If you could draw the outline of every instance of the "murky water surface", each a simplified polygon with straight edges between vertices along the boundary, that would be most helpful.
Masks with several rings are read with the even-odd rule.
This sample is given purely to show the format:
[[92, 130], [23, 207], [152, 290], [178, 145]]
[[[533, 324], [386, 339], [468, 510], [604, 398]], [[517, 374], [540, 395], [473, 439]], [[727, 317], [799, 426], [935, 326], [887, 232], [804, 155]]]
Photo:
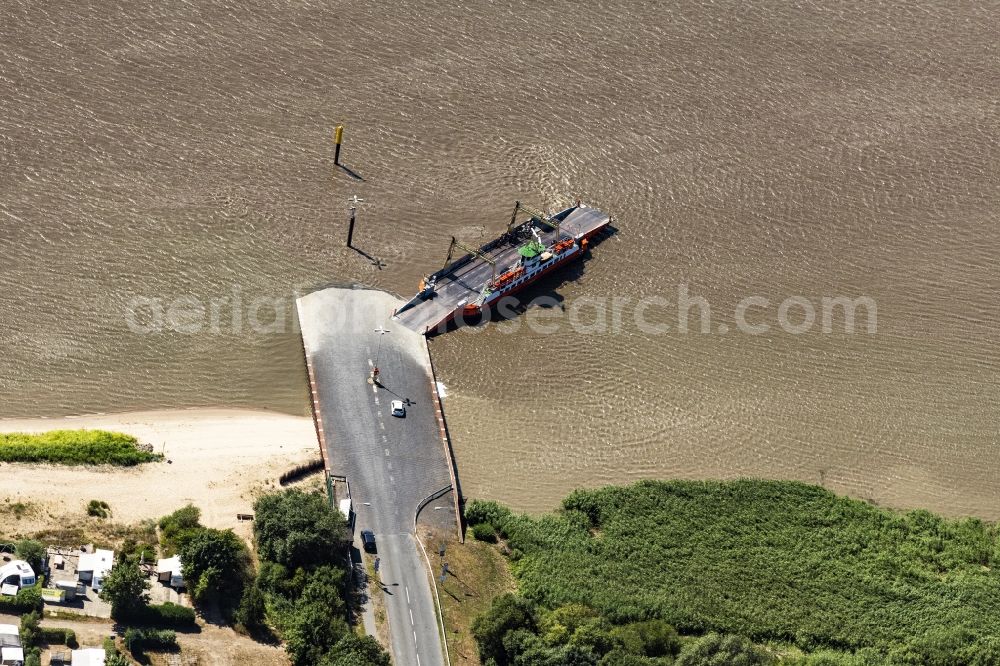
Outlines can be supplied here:
[[[7, 0], [0, 28], [0, 417], [201, 405], [253, 406], [305, 414], [304, 380], [291, 306], [294, 289], [353, 279], [409, 296], [422, 274], [441, 265], [450, 235], [472, 242], [502, 230], [514, 199], [554, 208], [581, 198], [614, 214], [621, 233], [595, 248], [579, 279], [550, 281], [531, 293], [555, 295], [567, 315], [550, 335], [529, 328], [451, 334], [432, 342], [466, 495], [498, 498], [525, 509], [546, 510], [571, 488], [651, 477], [761, 476], [803, 479], [887, 504], [1000, 518], [999, 335], [1000, 73], [995, 6], [974, 2], [818, 2], [546, 3], [194, 2], [34, 2]], [[620, 330], [577, 332], [567, 321], [590, 322], [598, 311], [574, 308], [579, 299], [677, 298], [680, 284], [712, 306], [711, 334], [643, 333], [626, 306]], [[822, 334], [819, 310], [822, 297], [869, 297], [877, 303], [877, 334]], [[817, 304], [816, 327], [800, 336], [777, 326], [777, 305], [792, 295]], [[747, 335], [734, 326], [735, 303], [753, 294], [770, 300], [747, 318], [773, 324], [765, 335]], [[343, 246], [346, 199], [363, 197], [356, 242], [379, 266]], [[346, 122], [344, 162], [364, 180], [331, 169], [331, 127]], [[676, 307], [656, 306], [648, 318], [677, 325]], [[157, 311], [181, 297], [184, 311]], [[169, 331], [139, 335], [159, 322]]]

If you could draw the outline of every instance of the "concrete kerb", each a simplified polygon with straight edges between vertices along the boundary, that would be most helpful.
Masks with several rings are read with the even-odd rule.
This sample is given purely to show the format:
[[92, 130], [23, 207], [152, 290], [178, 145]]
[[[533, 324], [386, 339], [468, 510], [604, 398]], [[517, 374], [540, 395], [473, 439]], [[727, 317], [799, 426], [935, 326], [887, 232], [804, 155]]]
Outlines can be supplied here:
[[419, 503], [414, 515], [414, 527], [413, 536], [419, 547], [427, 568], [427, 574], [430, 578], [430, 584], [434, 592], [435, 606], [437, 611], [439, 635], [444, 651], [447, 666], [451, 666], [450, 653], [447, 637], [447, 631], [443, 619], [443, 614], [439, 595], [434, 576], [434, 571], [424, 546], [417, 531], [417, 523], [420, 513], [429, 503], [450, 491], [454, 491], [453, 486], [448, 486], [433, 493]]
[[432, 357], [430, 351], [429, 344], [425, 337], [425, 343], [430, 370], [431, 393], [435, 402], [435, 415], [437, 419], [444, 449], [453, 491], [453, 497], [457, 531], [459, 542], [464, 543], [463, 517], [461, 510], [461, 492], [457, 477], [457, 469], [452, 450], [440, 396]]
[[[315, 378], [315, 372], [300, 324], [299, 332], [307, 373], [310, 390], [310, 401], [314, 424], [324, 466], [325, 475], [329, 478], [331, 472], [329, 464], [326, 441], [323, 426], [321, 408]], [[302, 319], [301, 302], [296, 300], [296, 309], [300, 322]]]

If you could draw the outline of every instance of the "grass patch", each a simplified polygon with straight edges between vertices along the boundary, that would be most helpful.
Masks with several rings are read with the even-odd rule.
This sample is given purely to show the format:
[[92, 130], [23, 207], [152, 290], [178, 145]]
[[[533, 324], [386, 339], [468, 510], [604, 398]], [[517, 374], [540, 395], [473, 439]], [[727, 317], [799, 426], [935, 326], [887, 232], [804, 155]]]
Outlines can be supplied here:
[[39, 434], [12, 433], [0, 435], [0, 462], [55, 463], [73, 465], [95, 465], [106, 464], [122, 466], [132, 466], [143, 463], [161, 460], [162, 456], [143, 449], [134, 436], [100, 430], [57, 430]]
[[574, 604], [589, 607], [615, 626], [651, 620], [665, 621], [688, 635], [709, 632], [747, 636], [759, 642], [786, 642], [810, 652], [823, 648], [854, 650], [870, 648], [882, 654], [913, 654], [922, 659], [938, 646], [964, 645], [980, 651], [1000, 644], [1000, 554], [996, 528], [974, 519], [948, 520], [925, 511], [896, 513], [800, 483], [743, 480], [732, 482], [652, 482], [571, 493], [559, 513], [536, 518], [513, 513], [494, 503], [472, 503], [467, 512], [471, 524], [490, 523], [509, 547], [520, 594], [542, 609], [558, 609]]
[[107, 502], [99, 500], [93, 499], [87, 504], [86, 511], [88, 516], [102, 518], [108, 518], [111, 514], [110, 507]]
[[12, 516], [15, 520], [19, 520], [26, 516], [32, 515], [36, 511], [36, 507], [34, 503], [17, 501], [12, 503], [8, 497], [0, 506], [0, 514], [4, 514]]
[[[471, 626], [474, 619], [488, 610], [493, 599], [506, 592], [512, 592], [516, 586], [506, 560], [496, 548], [485, 542], [469, 539], [463, 544], [453, 541], [448, 543], [444, 559], [448, 564], [448, 574], [443, 584], [438, 576], [436, 580], [450, 656], [453, 664], [458, 665], [476, 666], [480, 663], [475, 642], [471, 632]], [[427, 551], [436, 575], [440, 573], [442, 560], [436, 548]], [[436, 540], [429, 543], [440, 543]]]

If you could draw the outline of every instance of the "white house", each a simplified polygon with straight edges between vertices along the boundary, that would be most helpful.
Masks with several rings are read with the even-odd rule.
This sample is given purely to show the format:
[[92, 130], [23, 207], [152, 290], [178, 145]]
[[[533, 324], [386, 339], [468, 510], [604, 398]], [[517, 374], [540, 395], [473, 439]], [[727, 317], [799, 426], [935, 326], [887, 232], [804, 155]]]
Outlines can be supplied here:
[[106, 653], [104, 649], [94, 648], [86, 648], [72, 651], [71, 666], [104, 666], [106, 657]]
[[20, 647], [0, 647], [0, 663], [4, 666], [22, 666], [24, 659], [23, 649]]
[[29, 564], [22, 560], [15, 560], [0, 567], [0, 585], [14, 585], [20, 588], [34, 585], [36, 581], [36, 577], [35, 573]]
[[95, 591], [100, 591], [103, 580], [114, 564], [114, 552], [110, 550], [96, 549], [94, 553], [82, 553], [79, 558], [77, 570], [79, 581], [92, 586]]
[[159, 581], [167, 583], [171, 587], [176, 588], [180, 588], [185, 586], [180, 558], [177, 554], [171, 558], [159, 559], [157, 566], [157, 576]]

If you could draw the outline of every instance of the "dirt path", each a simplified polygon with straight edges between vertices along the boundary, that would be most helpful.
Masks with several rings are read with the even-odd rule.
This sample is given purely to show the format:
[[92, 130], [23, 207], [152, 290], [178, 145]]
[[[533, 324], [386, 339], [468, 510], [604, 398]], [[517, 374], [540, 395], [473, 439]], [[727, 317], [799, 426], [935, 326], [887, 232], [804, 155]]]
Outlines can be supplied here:
[[[239, 634], [230, 628], [203, 624], [199, 633], [177, 633], [177, 639], [181, 649], [180, 653], [185, 664], [198, 664], [202, 666], [245, 666], [250, 663], [256, 666], [288, 666], [289, 661], [283, 648], [278, 645], [270, 645], [259, 643], [248, 637]], [[101, 647], [104, 638], [115, 634], [113, 622], [104, 620], [88, 620], [57, 619], [45, 617], [41, 626], [72, 629], [76, 634], [80, 647]], [[20, 616], [0, 614], [0, 624], [20, 624]], [[48, 663], [47, 651], [43, 651], [42, 663]]]

